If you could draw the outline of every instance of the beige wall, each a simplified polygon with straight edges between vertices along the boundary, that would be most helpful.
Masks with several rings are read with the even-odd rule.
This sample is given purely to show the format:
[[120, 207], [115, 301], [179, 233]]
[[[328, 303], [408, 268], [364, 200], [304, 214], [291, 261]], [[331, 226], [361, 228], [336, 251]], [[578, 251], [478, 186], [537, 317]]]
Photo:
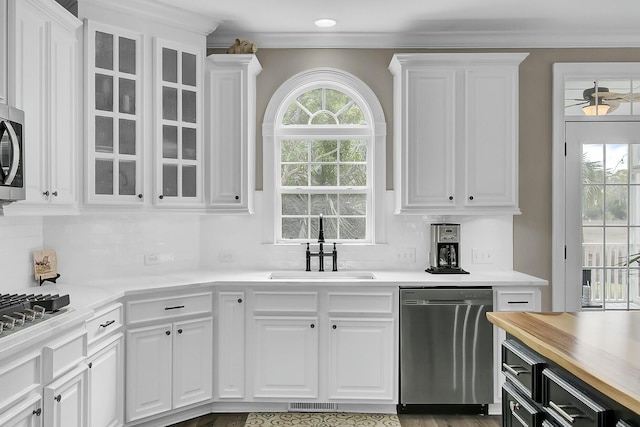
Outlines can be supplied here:
[[[551, 97], [552, 93], [552, 64], [556, 62], [609, 62], [640, 61], [640, 49], [510, 49], [510, 51], [531, 53], [520, 66], [520, 135], [519, 168], [520, 186], [519, 197], [522, 214], [514, 219], [514, 269], [550, 280], [551, 275], [552, 141]], [[365, 82], [377, 95], [383, 107], [387, 123], [387, 189], [393, 189], [392, 158], [393, 111], [392, 106], [392, 77], [387, 68], [392, 56], [396, 52], [442, 52], [454, 50], [346, 49], [261, 49], [256, 53], [264, 71], [258, 76], [257, 89], [257, 188], [262, 188], [262, 135], [261, 130], [265, 109], [273, 92], [290, 77], [302, 71], [319, 67], [329, 67], [341, 69], [353, 74]], [[543, 295], [543, 309], [550, 309], [550, 288]], [[502, 51], [497, 48], [483, 51]], [[475, 53], [484, 50], [470, 50]]]

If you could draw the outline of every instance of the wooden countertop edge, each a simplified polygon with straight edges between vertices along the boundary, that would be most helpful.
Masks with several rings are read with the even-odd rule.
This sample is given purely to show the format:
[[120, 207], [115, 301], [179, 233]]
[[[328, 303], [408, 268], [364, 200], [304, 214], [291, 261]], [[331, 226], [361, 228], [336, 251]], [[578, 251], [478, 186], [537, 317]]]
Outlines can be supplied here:
[[[640, 415], [640, 396], [635, 395], [628, 392], [621, 386], [617, 386], [605, 379], [599, 377], [586, 368], [578, 361], [565, 352], [561, 351], [515, 324], [508, 319], [503, 319], [504, 315], [515, 314], [526, 317], [529, 313], [511, 313], [507, 312], [501, 313], [488, 312], [487, 317], [490, 322], [518, 339], [535, 351], [554, 362], [597, 390], [636, 413]], [[550, 328], [554, 326], [548, 325]]]

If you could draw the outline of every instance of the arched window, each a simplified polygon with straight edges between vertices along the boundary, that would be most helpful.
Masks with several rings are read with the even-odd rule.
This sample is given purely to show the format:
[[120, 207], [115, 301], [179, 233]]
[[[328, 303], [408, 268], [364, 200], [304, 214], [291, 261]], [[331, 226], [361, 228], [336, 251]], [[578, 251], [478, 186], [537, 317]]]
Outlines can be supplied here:
[[[384, 172], [384, 122], [380, 105], [370, 89], [352, 75], [336, 70], [313, 70], [293, 77], [274, 94], [267, 109], [263, 126], [265, 161], [265, 193], [272, 196], [273, 204], [273, 241], [280, 243], [317, 240], [319, 230], [319, 216], [323, 215], [324, 237], [328, 241], [373, 243], [381, 239], [376, 234], [376, 218], [376, 203], [381, 205], [385, 187]], [[382, 129], [382, 135], [375, 129]]]

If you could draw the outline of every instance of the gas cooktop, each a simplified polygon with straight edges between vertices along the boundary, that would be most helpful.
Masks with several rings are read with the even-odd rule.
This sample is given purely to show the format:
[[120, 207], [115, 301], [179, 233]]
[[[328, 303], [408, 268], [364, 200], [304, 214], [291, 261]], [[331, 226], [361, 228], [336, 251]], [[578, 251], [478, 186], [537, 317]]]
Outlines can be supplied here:
[[50, 294], [0, 294], [0, 338], [34, 324], [43, 322], [60, 313], [63, 308], [69, 305], [70, 300], [68, 295]]

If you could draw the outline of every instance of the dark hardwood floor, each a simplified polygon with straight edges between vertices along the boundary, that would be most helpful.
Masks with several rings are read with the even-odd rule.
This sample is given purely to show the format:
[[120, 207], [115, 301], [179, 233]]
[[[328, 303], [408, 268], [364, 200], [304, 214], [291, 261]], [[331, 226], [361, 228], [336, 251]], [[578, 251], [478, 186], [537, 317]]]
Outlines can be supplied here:
[[[501, 427], [501, 416], [481, 416], [459, 415], [427, 415], [405, 414], [398, 414], [402, 427]], [[211, 414], [206, 416], [173, 425], [172, 427], [243, 427], [248, 414]]]

